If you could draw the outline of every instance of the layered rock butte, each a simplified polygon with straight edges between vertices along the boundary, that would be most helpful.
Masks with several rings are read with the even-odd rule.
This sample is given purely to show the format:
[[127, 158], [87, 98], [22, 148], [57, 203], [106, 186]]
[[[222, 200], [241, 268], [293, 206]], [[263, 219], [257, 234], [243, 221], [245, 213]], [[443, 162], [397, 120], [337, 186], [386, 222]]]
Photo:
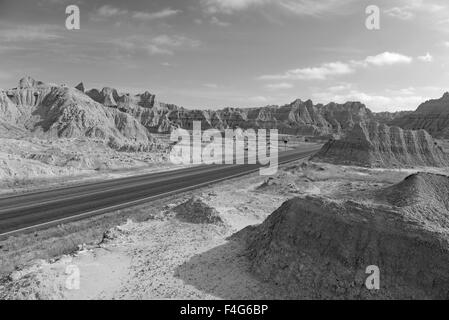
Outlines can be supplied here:
[[312, 159], [313, 161], [330, 163], [342, 165], [354, 165], [368, 167], [405, 167], [425, 166], [442, 167], [449, 166], [449, 158], [426, 131], [422, 130], [415, 131], [411, 130], [404, 130], [398, 127], [392, 127], [373, 121], [368, 123], [358, 123], [353, 128], [344, 138], [337, 140], [329, 140], [317, 154]]
[[153, 140], [147, 130], [134, 118], [128, 114], [112, 108], [108, 108], [96, 102], [77, 89], [45, 83], [27, 77], [20, 80], [18, 87], [10, 90], [0, 90], [0, 123], [21, 130], [48, 137], [68, 138], [81, 137], [87, 137], [105, 141], [111, 147], [116, 149], [137, 150], [147, 150], [152, 148]]
[[[338, 200], [316, 197], [294, 198], [286, 202], [260, 225], [246, 228], [233, 237], [245, 241], [252, 271], [258, 276], [283, 288], [291, 299], [370, 299], [374, 298], [391, 299], [447, 299], [449, 292], [449, 275], [447, 271], [449, 260], [449, 205], [447, 195], [449, 191], [449, 177], [426, 173], [419, 173], [408, 177], [403, 182], [378, 191], [371, 201], [360, 203], [349, 200]], [[381, 291], [368, 291], [365, 286], [366, 268], [372, 265], [379, 266]]]
[[420, 105], [416, 111], [410, 114], [405, 115], [392, 120], [389, 124], [398, 126], [405, 129], [411, 129], [415, 130], [419, 129], [423, 129], [430, 133], [434, 138], [449, 138], [449, 92], [447, 92], [439, 99], [435, 99], [427, 101]]

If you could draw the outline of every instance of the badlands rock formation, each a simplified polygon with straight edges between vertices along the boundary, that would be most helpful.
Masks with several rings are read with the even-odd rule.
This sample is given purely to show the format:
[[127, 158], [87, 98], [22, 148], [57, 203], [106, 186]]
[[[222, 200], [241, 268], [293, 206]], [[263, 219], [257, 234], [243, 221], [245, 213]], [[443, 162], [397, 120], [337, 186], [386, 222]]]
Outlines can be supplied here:
[[449, 138], [449, 93], [447, 92], [439, 99], [429, 100], [419, 106], [415, 112], [396, 119], [390, 122], [392, 125], [396, 125], [402, 128], [415, 130], [419, 129], [423, 129], [429, 132], [433, 137], [440, 138]]
[[398, 127], [392, 127], [374, 122], [367, 123], [369, 124], [361, 123], [356, 124], [353, 129], [346, 137], [339, 140], [330, 140], [313, 158], [314, 161], [331, 163], [345, 165], [353, 165], [371, 167], [402, 167], [425, 166], [444, 167], [449, 165], [449, 158], [426, 131], [422, 130], [417, 131], [405, 130]]
[[[55, 120], [68, 121], [51, 114], [51, 120], [41, 118], [50, 115], [41, 110], [51, 109], [48, 104], [59, 103], [65, 109], [83, 109], [82, 113], [88, 113], [87, 108], [94, 113], [107, 113], [106, 128], [98, 128], [92, 123], [86, 124], [90, 129], [82, 129], [85, 124], [69, 125], [67, 126], [78, 134], [84, 133], [88, 136], [118, 140], [118, 144], [125, 144], [122, 138], [134, 140], [134, 136], [128, 136], [119, 128], [111, 128], [111, 122], [117, 123], [126, 132], [136, 131], [138, 143], [145, 143], [147, 132], [169, 133], [175, 128], [193, 129], [193, 121], [200, 121], [203, 129], [215, 128], [221, 130], [229, 128], [278, 129], [281, 134], [333, 137], [345, 136], [355, 125], [365, 122], [378, 121], [382, 123], [395, 123], [402, 127], [412, 129], [424, 129], [437, 137], [449, 135], [449, 119], [449, 93], [444, 95], [442, 99], [427, 101], [416, 112], [380, 113], [374, 114], [364, 105], [358, 102], [349, 102], [342, 104], [330, 103], [326, 105], [314, 104], [311, 100], [303, 101], [298, 99], [289, 104], [281, 106], [274, 105], [257, 108], [226, 108], [219, 110], [192, 110], [158, 101], [155, 95], [147, 91], [140, 94], [122, 94], [114, 88], [106, 87], [100, 90], [94, 89], [86, 91], [82, 82], [73, 89], [68, 87], [48, 84], [26, 77], [20, 81], [18, 88], [0, 91], [0, 128], [6, 123], [11, 126], [17, 125], [36, 131], [47, 132]], [[73, 111], [80, 116], [81, 110]], [[61, 127], [56, 132], [61, 133]], [[116, 134], [116, 129], [121, 132]]]
[[[447, 299], [449, 290], [449, 273], [447, 267], [449, 260], [449, 204], [447, 196], [449, 189], [449, 180], [448, 176], [420, 173], [406, 178], [403, 182], [388, 188], [380, 190], [372, 200], [361, 203], [348, 200], [334, 200], [316, 197], [295, 198], [286, 202], [259, 226], [246, 228], [234, 237], [246, 241], [252, 271], [258, 276], [285, 289], [291, 298], [357, 299], [364, 298], [394, 298], [398, 299], [419, 298]], [[380, 291], [369, 291], [365, 286], [366, 268], [372, 265], [378, 266], [380, 270]]]
[[391, 123], [392, 121], [409, 115], [413, 113], [413, 111], [400, 111], [396, 112], [381, 112], [373, 113], [373, 116], [374, 120], [380, 123], [387, 124]]
[[[104, 107], [111, 102], [104, 99], [105, 105], [96, 102], [82, 92], [79, 87], [78, 89], [44, 83], [27, 77], [20, 80], [18, 87], [10, 90], [0, 90], [0, 122], [37, 134], [47, 137], [62, 137], [66, 138], [87, 137], [101, 140], [116, 149], [131, 150], [146, 150], [152, 148], [152, 140], [147, 130], [132, 116], [116, 109]], [[113, 97], [113, 92], [108, 92], [108, 97]]]
[[280, 133], [287, 134], [314, 135], [329, 135], [334, 133], [339, 134], [351, 128], [356, 122], [372, 120], [372, 112], [359, 102], [350, 102], [343, 104], [331, 103], [325, 106], [319, 104], [315, 106], [311, 100], [306, 101], [298, 100], [283, 106], [269, 106], [258, 108], [227, 108], [220, 110], [191, 110], [157, 101], [154, 95], [148, 92], [136, 95], [128, 94], [121, 95], [114, 89], [108, 87], [101, 90], [93, 89], [85, 93], [97, 102], [109, 107], [113, 107], [130, 114], [137, 119], [151, 132], [167, 132], [177, 127], [188, 129], [193, 129], [193, 121], [201, 121], [203, 129], [215, 128], [221, 130], [228, 128], [234, 129], [238, 127], [243, 129], [252, 128], [278, 129]]
[[[49, 104], [57, 103], [61, 99], [65, 101], [70, 100], [71, 108], [84, 109], [94, 109], [92, 113], [99, 111], [108, 113], [107, 118], [120, 118], [118, 122], [125, 120], [142, 136], [145, 130], [134, 123], [135, 119], [150, 132], [168, 133], [175, 128], [193, 129], [193, 121], [201, 121], [203, 129], [215, 128], [221, 130], [229, 128], [234, 129], [238, 127], [244, 129], [253, 128], [278, 129], [279, 133], [315, 136], [328, 136], [344, 134], [356, 124], [362, 121], [369, 121], [373, 119], [373, 113], [359, 102], [350, 102], [343, 104], [331, 103], [327, 105], [319, 104], [315, 105], [311, 100], [303, 101], [299, 99], [289, 104], [281, 106], [269, 106], [258, 108], [226, 108], [219, 110], [191, 110], [157, 101], [155, 95], [147, 91], [141, 94], [121, 94], [115, 88], [106, 87], [100, 90], [94, 89], [86, 91], [83, 83], [78, 84], [74, 89], [63, 86], [51, 85], [26, 77], [20, 81], [19, 87], [8, 91], [1, 91], [0, 98], [0, 106], [2, 114], [1, 120], [18, 122], [12, 115], [14, 106], [28, 106], [19, 112], [32, 113], [37, 119], [40, 114], [41, 121], [29, 120], [30, 116], [17, 120], [20, 123], [27, 120], [32, 130], [36, 130], [36, 122], [48, 122], [42, 118], [42, 109], [46, 110], [50, 108]], [[112, 136], [119, 140], [112, 132], [104, 133], [105, 128], [100, 128], [102, 132], [93, 133], [94, 136]], [[97, 128], [92, 128], [87, 135], [91, 135]], [[46, 123], [47, 127], [42, 130], [47, 131], [50, 124]], [[66, 102], [62, 102], [64, 108], [68, 107]], [[40, 108], [36, 113], [33, 108]]]
[[85, 92], [85, 88], [83, 83], [82, 82], [78, 84], [75, 88], [84, 93]]

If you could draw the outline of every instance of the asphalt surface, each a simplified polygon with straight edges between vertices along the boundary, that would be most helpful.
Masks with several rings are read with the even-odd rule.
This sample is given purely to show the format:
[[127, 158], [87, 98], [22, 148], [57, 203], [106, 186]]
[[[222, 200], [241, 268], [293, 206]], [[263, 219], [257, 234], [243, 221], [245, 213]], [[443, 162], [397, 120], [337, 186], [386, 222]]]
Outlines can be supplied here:
[[[21, 232], [88, 217], [144, 203], [155, 199], [204, 186], [216, 182], [251, 173], [259, 170], [260, 165], [203, 165], [183, 169], [91, 183], [45, 191], [28, 193], [8, 197], [0, 198], [0, 236], [6, 236]], [[320, 147], [308, 147], [280, 153], [279, 160], [280, 164], [308, 157], [318, 151]]]

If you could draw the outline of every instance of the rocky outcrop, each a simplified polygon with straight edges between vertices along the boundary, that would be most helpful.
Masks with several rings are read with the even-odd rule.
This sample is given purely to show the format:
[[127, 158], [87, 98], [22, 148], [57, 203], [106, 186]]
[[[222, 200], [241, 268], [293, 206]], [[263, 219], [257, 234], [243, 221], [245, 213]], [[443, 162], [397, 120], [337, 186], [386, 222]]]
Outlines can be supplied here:
[[434, 138], [449, 138], [449, 94], [447, 91], [441, 98], [427, 101], [420, 105], [416, 111], [412, 113], [396, 119], [395, 119], [389, 123], [405, 129], [411, 129], [415, 130], [419, 129], [423, 129], [430, 133]]
[[[129, 115], [140, 123], [148, 132], [166, 133], [170, 132], [175, 128], [193, 129], [193, 121], [200, 121], [203, 129], [215, 128], [220, 130], [241, 128], [246, 129], [276, 129], [282, 134], [325, 137], [341, 136], [350, 131], [356, 123], [372, 121], [374, 117], [372, 112], [364, 105], [358, 102], [349, 102], [342, 104], [331, 103], [326, 105], [314, 104], [311, 100], [303, 101], [298, 99], [289, 104], [281, 106], [274, 105], [257, 108], [226, 108], [219, 110], [191, 110], [158, 101], [154, 95], [147, 91], [141, 94], [121, 94], [115, 88], [106, 87], [100, 90], [94, 89], [85, 92], [84, 84], [80, 83], [76, 88], [76, 93], [88, 98], [99, 104], [114, 113], [119, 112]], [[9, 110], [3, 112], [3, 118], [12, 117], [11, 113], [20, 113], [25, 110], [18, 111], [7, 105], [11, 102], [20, 105], [29, 105], [36, 106], [41, 104], [43, 99], [53, 88], [57, 87], [61, 90], [68, 90], [75, 94], [72, 89], [62, 86], [50, 85], [28, 78], [21, 79], [18, 89], [3, 91], [0, 95], [1, 108]], [[22, 115], [24, 119], [29, 119], [31, 115]], [[20, 118], [19, 123], [24, 121]]]
[[34, 88], [46, 85], [43, 82], [34, 80], [34, 79], [28, 76], [25, 77], [19, 80], [18, 90], [19, 89]]
[[105, 87], [100, 91], [93, 89], [85, 93], [95, 101], [102, 104], [107, 107], [117, 107], [118, 103], [117, 102], [120, 98], [118, 93], [116, 89]]
[[[77, 89], [67, 87], [48, 84], [27, 77], [20, 80], [18, 88], [0, 92], [0, 120], [34, 133], [52, 137], [63, 137], [67, 138], [80, 137], [87, 137], [102, 140], [113, 148], [127, 150], [146, 150], [152, 148], [152, 139], [147, 130], [135, 119], [130, 115], [96, 102]], [[114, 93], [105, 90], [104, 94]], [[104, 100], [103, 103], [109, 103], [109, 100]]]
[[[234, 238], [246, 241], [247, 251], [251, 269], [257, 276], [282, 288], [291, 299], [447, 299], [449, 290], [449, 272], [447, 268], [449, 261], [449, 208], [447, 198], [449, 187], [449, 177], [421, 173], [409, 177], [399, 184], [379, 191], [378, 198], [387, 199], [384, 203], [377, 199], [362, 203], [346, 200], [334, 200], [317, 197], [295, 198], [286, 202], [259, 226], [247, 228], [237, 234]], [[368, 290], [365, 285], [367, 266], [378, 266], [380, 273], [380, 290]]]
[[215, 128], [220, 130], [240, 128], [245, 129], [278, 129], [280, 134], [291, 134], [315, 136], [328, 136], [334, 134], [340, 134], [352, 128], [354, 124], [360, 121], [369, 121], [372, 117], [372, 112], [359, 102], [350, 102], [343, 104], [314, 105], [311, 100], [303, 101], [298, 99], [290, 104], [282, 106], [269, 106], [258, 108], [227, 108], [219, 110], [191, 110], [157, 101], [154, 96], [148, 92], [136, 95], [127, 94], [119, 95], [115, 89], [105, 88], [100, 91], [93, 89], [87, 92], [92, 99], [108, 107], [113, 107], [130, 114], [137, 119], [151, 132], [166, 132], [178, 127], [189, 130], [193, 128], [193, 121], [200, 121], [203, 129]]
[[331, 140], [313, 157], [312, 161], [326, 162], [343, 165], [353, 165], [371, 167], [404, 167], [425, 166], [444, 167], [449, 165], [449, 160], [448, 155], [444, 153], [441, 147], [437, 145], [431, 136], [424, 130], [415, 131], [409, 130], [404, 130], [398, 127], [391, 127], [375, 122], [366, 123], [357, 123], [349, 134], [344, 138], [337, 140]]
[[85, 88], [83, 82], [79, 83], [76, 87], [75, 85], [75, 88], [84, 93], [85, 92]]

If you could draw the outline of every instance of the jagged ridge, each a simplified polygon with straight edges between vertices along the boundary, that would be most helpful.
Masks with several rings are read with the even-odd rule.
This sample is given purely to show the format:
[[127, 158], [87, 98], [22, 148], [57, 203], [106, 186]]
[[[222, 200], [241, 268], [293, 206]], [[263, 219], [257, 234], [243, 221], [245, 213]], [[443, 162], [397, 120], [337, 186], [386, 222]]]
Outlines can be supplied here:
[[78, 89], [48, 84], [27, 77], [20, 80], [18, 87], [7, 91], [0, 91], [0, 120], [7, 123], [32, 132], [49, 136], [70, 138], [83, 136], [102, 140], [113, 148], [127, 150], [137, 150], [152, 149], [152, 139], [149, 133], [138, 121], [128, 114], [112, 108], [108, 108], [94, 101]]
[[258, 108], [227, 108], [219, 110], [190, 110], [180, 107], [163, 103], [156, 100], [154, 95], [147, 92], [136, 95], [125, 94], [120, 96], [114, 88], [104, 88], [100, 91], [95, 88], [85, 93], [96, 101], [108, 107], [114, 107], [131, 114], [137, 119], [151, 132], [167, 132], [177, 127], [188, 129], [192, 129], [194, 121], [200, 121], [203, 129], [215, 128], [221, 130], [229, 128], [233, 129], [237, 128], [270, 129], [278, 129], [280, 133], [287, 134], [309, 135], [313, 136], [322, 135], [340, 134], [350, 129], [357, 122], [371, 120], [373, 116], [370, 110], [358, 102], [350, 102], [343, 104], [331, 103], [327, 105], [314, 105], [311, 100], [303, 101], [298, 99], [290, 104], [282, 106], [269, 106]]

